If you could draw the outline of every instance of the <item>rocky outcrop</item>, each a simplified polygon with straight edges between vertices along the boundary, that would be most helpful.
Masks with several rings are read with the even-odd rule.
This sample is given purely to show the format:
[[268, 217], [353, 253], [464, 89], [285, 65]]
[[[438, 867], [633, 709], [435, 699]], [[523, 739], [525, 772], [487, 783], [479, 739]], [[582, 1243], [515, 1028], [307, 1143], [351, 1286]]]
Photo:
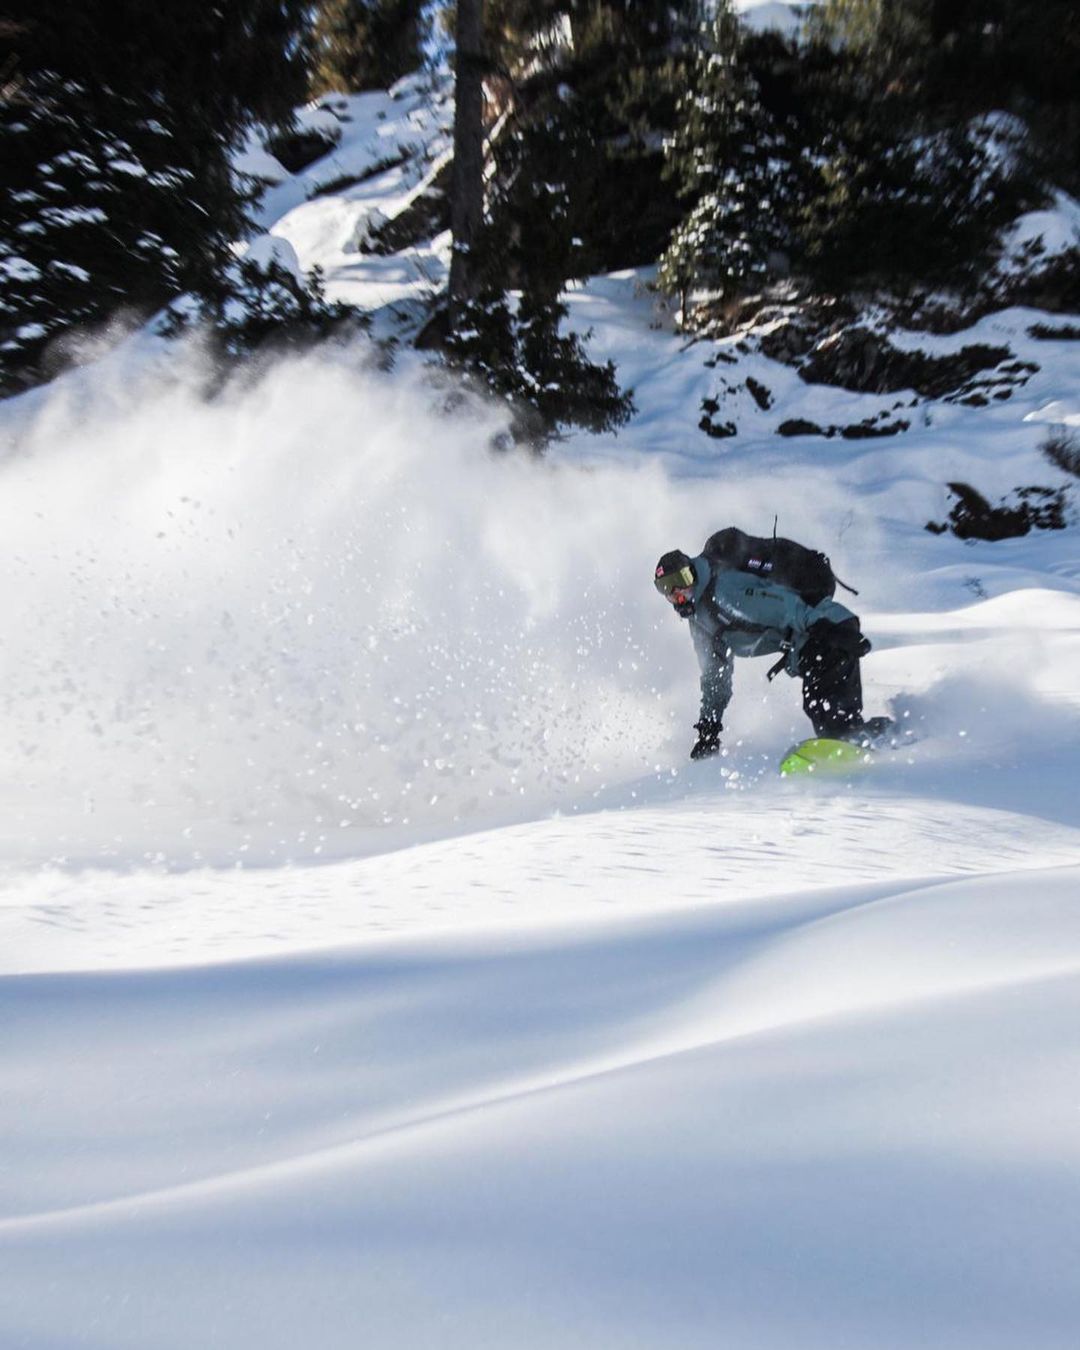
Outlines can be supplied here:
[[786, 437], [809, 435], [829, 436], [833, 431], [831, 427], [828, 431], [817, 424], [804, 419], [787, 419], [777, 427], [777, 434]]
[[746, 387], [760, 409], [765, 412], [772, 406], [773, 398], [771, 391], [764, 385], [752, 377], [748, 377], [746, 381]]
[[854, 316], [841, 306], [813, 303], [787, 309], [759, 340], [759, 350], [768, 357], [796, 368], [802, 380], [859, 393], [891, 394], [910, 389], [924, 398], [964, 401], [978, 407], [1008, 397], [1039, 368], [1034, 364], [1016, 361], [1009, 347], [974, 343], [946, 355], [932, 355], [920, 350], [907, 350], [892, 343], [885, 332], [854, 321]]
[[997, 506], [992, 506], [984, 496], [968, 484], [960, 482], [948, 483], [949, 491], [955, 499], [946, 522], [928, 522], [926, 529], [940, 535], [950, 530], [956, 537], [967, 540], [979, 539], [991, 541], [1027, 535], [1033, 529], [1065, 529], [1065, 490], [1038, 486], [1017, 489]]
[[428, 185], [414, 197], [408, 206], [395, 217], [382, 221], [368, 230], [357, 242], [358, 252], [382, 256], [390, 255], [426, 242], [449, 228], [449, 201], [447, 193], [450, 170], [448, 164], [436, 174]]
[[835, 335], [816, 345], [799, 365], [800, 376], [809, 383], [820, 383], [857, 392], [892, 393], [909, 388], [927, 398], [941, 398], [956, 394], [967, 387], [975, 376], [1008, 362], [1012, 355], [1008, 348], [974, 344], [948, 356], [930, 356], [920, 351], [906, 351], [895, 347], [882, 335], [860, 326]]
[[1072, 428], [1063, 426], [1053, 430], [1045, 441], [1041, 444], [1040, 448], [1045, 457], [1058, 468], [1080, 479], [1080, 433]]
[[1043, 323], [1036, 323], [1027, 329], [1029, 336], [1038, 340], [1059, 341], [1071, 341], [1080, 340], [1080, 326], [1073, 324], [1052, 325]]
[[729, 438], [737, 435], [737, 425], [731, 421], [719, 422], [714, 419], [720, 408], [719, 400], [711, 398], [704, 398], [701, 407], [703, 415], [699, 423], [699, 429], [711, 437], [717, 439]]
[[339, 194], [355, 186], [367, 182], [385, 172], [398, 168], [407, 163], [414, 152], [409, 149], [402, 149], [375, 162], [356, 174], [339, 174], [324, 181], [319, 181], [308, 190], [308, 200], [321, 196]]
[[331, 151], [341, 138], [340, 127], [336, 133], [328, 128], [303, 127], [277, 133], [267, 140], [266, 148], [290, 174], [296, 174]]
[[789, 419], [781, 423], [777, 428], [777, 434], [786, 437], [806, 435], [819, 435], [830, 439], [837, 436], [850, 440], [872, 439], [893, 436], [909, 429], [910, 423], [903, 418], [888, 422], [884, 422], [870, 418], [861, 422], [843, 426], [833, 425], [822, 427], [815, 423], [802, 419]]

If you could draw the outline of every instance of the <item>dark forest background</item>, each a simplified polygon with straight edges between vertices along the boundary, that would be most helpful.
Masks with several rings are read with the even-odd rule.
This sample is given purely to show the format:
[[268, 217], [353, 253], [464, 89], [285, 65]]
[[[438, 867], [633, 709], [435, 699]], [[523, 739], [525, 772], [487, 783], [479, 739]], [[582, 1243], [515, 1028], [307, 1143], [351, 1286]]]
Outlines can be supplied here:
[[601, 429], [619, 425], [632, 407], [612, 368], [589, 362], [582, 336], [566, 332], [561, 294], [573, 278], [652, 263], [684, 329], [720, 333], [782, 294], [789, 303], [884, 303], [918, 316], [946, 295], [958, 314], [1022, 300], [1051, 308], [1080, 308], [1079, 259], [1069, 254], [1008, 288], [994, 270], [1003, 226], [1061, 192], [1080, 193], [1080, 33], [1073, 0], [829, 0], [810, 9], [800, 40], [744, 28], [726, 0], [705, 9], [695, 0], [457, 0], [455, 7], [394, 0], [228, 0], [208, 7], [181, 0], [52, 0], [48, 6], [14, 0], [0, 26], [0, 154], [5, 176], [0, 215], [0, 352], [4, 393], [47, 379], [73, 357], [72, 336], [108, 322], [135, 324], [185, 296], [184, 315], [220, 333], [222, 351], [237, 357], [275, 336], [312, 341], [364, 316], [349, 315], [282, 270], [245, 271], [229, 246], [246, 233], [253, 186], [233, 173], [230, 157], [254, 127], [287, 160], [294, 109], [315, 97], [385, 88], [422, 66], [450, 62], [457, 94], [454, 169], [441, 191], [455, 243], [449, 286], [419, 327], [424, 342], [515, 403], [525, 439], [569, 422]]

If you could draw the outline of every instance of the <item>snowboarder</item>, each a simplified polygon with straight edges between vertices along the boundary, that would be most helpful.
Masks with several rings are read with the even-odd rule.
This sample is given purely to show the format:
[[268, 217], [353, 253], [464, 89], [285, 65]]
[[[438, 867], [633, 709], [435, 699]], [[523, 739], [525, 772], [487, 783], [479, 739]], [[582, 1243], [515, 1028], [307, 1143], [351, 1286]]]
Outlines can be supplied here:
[[732, 528], [711, 536], [701, 554], [691, 558], [679, 549], [663, 554], [655, 570], [655, 587], [688, 623], [701, 670], [701, 706], [691, 758], [700, 759], [719, 753], [723, 716], [732, 695], [732, 669], [734, 656], [780, 655], [768, 678], [783, 670], [803, 680], [803, 706], [817, 736], [856, 740], [864, 724], [859, 659], [871, 649], [855, 614], [832, 598], [837, 582], [827, 558], [789, 540], [757, 538]]

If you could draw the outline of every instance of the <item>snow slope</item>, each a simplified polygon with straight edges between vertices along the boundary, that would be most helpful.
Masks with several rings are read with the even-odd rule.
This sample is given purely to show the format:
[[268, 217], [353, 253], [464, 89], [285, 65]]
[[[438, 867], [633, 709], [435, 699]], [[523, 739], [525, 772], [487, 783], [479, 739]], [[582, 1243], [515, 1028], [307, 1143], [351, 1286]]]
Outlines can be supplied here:
[[[952, 340], [1001, 343], [1038, 370], [986, 409], [914, 399], [904, 435], [865, 442], [774, 435], [786, 416], [847, 424], [888, 410], [880, 399], [810, 386], [754, 351], [684, 343], [669, 332], [642, 275], [597, 278], [571, 295], [572, 316], [635, 389], [638, 415], [617, 438], [571, 437], [541, 463], [491, 451], [500, 416], [468, 402], [453, 408], [416, 358], [385, 372], [366, 348], [279, 364], [206, 399], [194, 347], [181, 360], [147, 340], [0, 409], [0, 524], [9, 582], [1, 597], [0, 786], [0, 1345], [56, 1347], [564, 1347], [1073, 1347], [1079, 1318], [1080, 817], [1075, 765], [1080, 699], [1080, 564], [1074, 527], [988, 545], [924, 530], [947, 513], [946, 482], [963, 478], [994, 498], [1029, 483], [1072, 488], [1039, 451], [1048, 426], [1068, 426], [1080, 377], [1078, 344], [1031, 337], [1035, 314], [1011, 310]], [[876, 646], [863, 667], [870, 712], [891, 708], [917, 735], [911, 746], [850, 779], [781, 783], [775, 762], [805, 727], [795, 685], [743, 662], [721, 761], [688, 764], [697, 679], [688, 638], [649, 585], [655, 556], [729, 523], [764, 532], [786, 532], [829, 551]], [[263, 221], [342, 297], [367, 295], [392, 332], [440, 256], [377, 258], [346, 247], [374, 210], [391, 216], [441, 154], [431, 104], [411, 85], [348, 101], [338, 163], [275, 178]], [[393, 158], [412, 127], [417, 155], [336, 193], [311, 188]], [[718, 398], [740, 434], [716, 441], [697, 428], [702, 398]], [[748, 375], [772, 391], [766, 410], [746, 390]]]
[[189, 1346], [193, 1340], [233, 1346], [490, 1345], [1067, 1346], [1075, 1342], [1078, 1172], [1075, 1083], [1079, 939], [1075, 867], [1041, 875], [1036, 894], [1016, 875], [907, 888], [866, 886], [766, 903], [735, 900], [683, 918], [568, 928], [553, 935], [374, 943], [331, 955], [166, 972], [32, 977], [2, 986], [20, 1046], [4, 1067], [24, 1132], [0, 1230], [3, 1320], [10, 1345]]

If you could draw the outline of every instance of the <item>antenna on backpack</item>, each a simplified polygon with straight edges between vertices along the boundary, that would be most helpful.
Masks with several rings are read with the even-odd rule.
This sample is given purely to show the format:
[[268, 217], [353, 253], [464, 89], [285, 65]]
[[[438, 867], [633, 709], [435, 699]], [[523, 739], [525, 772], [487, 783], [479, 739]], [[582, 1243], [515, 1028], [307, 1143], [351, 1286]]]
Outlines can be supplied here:
[[778, 515], [774, 515], [774, 522], [773, 539], [775, 540], [777, 537]]

